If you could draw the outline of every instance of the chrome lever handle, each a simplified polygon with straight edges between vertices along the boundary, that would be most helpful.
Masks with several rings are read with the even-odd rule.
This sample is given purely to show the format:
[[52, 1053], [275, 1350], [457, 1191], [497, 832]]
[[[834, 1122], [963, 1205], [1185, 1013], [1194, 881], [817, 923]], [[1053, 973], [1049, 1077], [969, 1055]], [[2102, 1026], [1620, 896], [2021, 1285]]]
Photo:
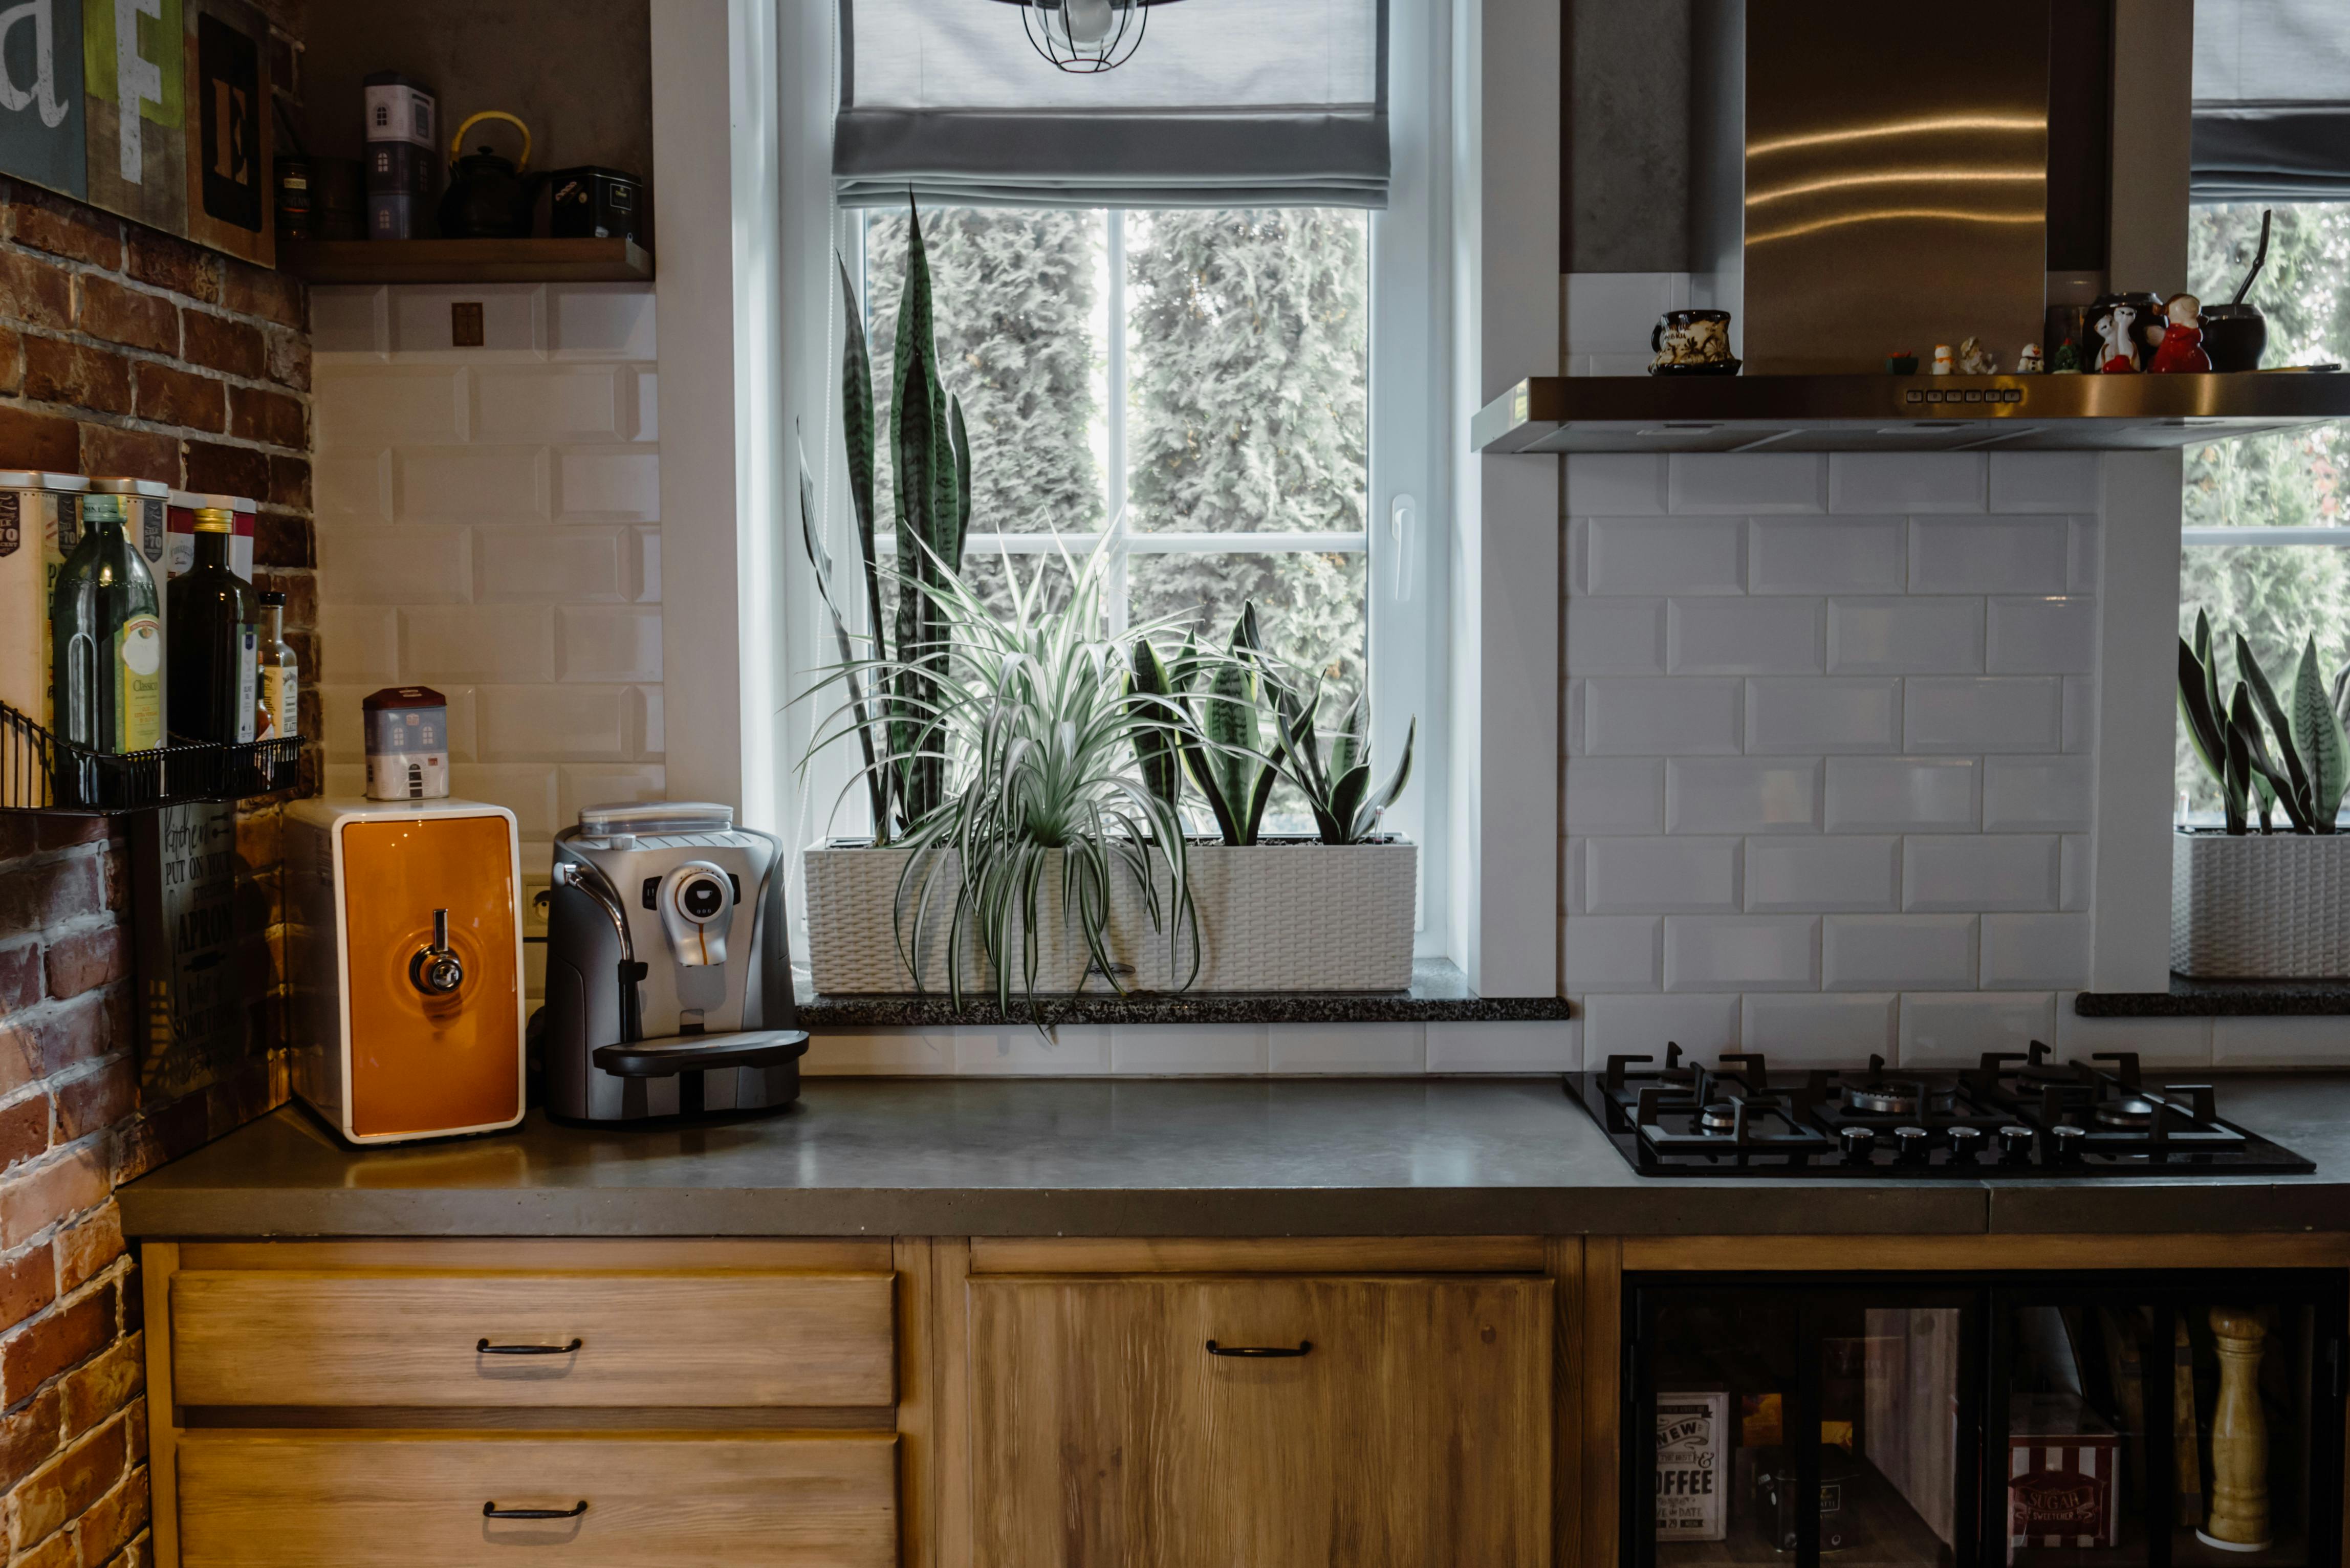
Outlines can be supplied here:
[[432, 942], [414, 954], [410, 966], [410, 979], [416, 989], [428, 998], [447, 996], [456, 992], [464, 982], [464, 967], [449, 942], [449, 910], [444, 908], [434, 909]]

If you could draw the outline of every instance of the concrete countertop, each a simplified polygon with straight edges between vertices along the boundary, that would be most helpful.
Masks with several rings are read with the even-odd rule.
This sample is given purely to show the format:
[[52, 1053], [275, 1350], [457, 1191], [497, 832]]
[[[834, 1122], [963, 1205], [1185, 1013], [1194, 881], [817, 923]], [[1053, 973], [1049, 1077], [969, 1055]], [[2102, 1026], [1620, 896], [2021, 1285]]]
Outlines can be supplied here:
[[639, 1131], [572, 1129], [533, 1117], [512, 1135], [359, 1151], [345, 1147], [307, 1111], [289, 1106], [121, 1189], [124, 1231], [147, 1237], [467, 1236], [1751, 1234], [2350, 1231], [2350, 1075], [2233, 1077], [2221, 1086], [2223, 1112], [2318, 1162], [2314, 1175], [2282, 1178], [1951, 1181], [1648, 1179], [1637, 1176], [1555, 1078], [1360, 1080], [1096, 1080], [811, 1079], [800, 1106], [773, 1117]]

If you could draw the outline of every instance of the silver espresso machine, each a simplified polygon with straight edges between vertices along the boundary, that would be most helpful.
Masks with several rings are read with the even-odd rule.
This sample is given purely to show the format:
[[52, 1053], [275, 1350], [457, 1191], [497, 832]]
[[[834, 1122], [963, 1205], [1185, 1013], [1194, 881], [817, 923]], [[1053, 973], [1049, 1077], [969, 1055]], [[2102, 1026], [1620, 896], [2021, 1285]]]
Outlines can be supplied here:
[[537, 1033], [548, 1114], [559, 1119], [596, 1123], [778, 1109], [796, 1099], [808, 1034], [798, 1029], [787, 943], [782, 847], [770, 835], [735, 826], [731, 806], [716, 804], [652, 802], [588, 808], [556, 839], [548, 908], [545, 1003]]

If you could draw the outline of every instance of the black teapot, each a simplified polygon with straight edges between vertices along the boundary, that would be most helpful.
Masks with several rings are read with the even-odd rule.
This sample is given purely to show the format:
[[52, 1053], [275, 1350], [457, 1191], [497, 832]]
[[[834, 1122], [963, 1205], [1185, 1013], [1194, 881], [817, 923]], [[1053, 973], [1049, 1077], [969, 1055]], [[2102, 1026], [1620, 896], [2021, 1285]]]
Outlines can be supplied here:
[[[446, 238], [524, 238], [531, 234], [536, 200], [543, 176], [525, 176], [531, 144], [529, 129], [518, 117], [504, 111], [487, 110], [472, 115], [461, 124], [452, 140], [449, 182], [439, 207], [440, 231]], [[518, 161], [510, 161], [484, 145], [470, 156], [463, 153], [465, 134], [484, 119], [501, 119], [515, 125], [523, 134], [522, 156]]]

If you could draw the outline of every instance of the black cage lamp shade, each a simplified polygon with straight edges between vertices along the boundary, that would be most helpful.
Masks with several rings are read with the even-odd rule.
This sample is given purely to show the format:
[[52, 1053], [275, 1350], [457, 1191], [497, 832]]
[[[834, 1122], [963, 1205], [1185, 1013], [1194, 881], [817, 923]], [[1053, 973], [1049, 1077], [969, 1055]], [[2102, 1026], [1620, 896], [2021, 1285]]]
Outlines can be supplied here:
[[998, 0], [1019, 7], [1030, 42], [1038, 54], [1066, 73], [1092, 74], [1112, 69], [1128, 60], [1139, 47], [1147, 28], [1149, 8], [1177, 0]]

